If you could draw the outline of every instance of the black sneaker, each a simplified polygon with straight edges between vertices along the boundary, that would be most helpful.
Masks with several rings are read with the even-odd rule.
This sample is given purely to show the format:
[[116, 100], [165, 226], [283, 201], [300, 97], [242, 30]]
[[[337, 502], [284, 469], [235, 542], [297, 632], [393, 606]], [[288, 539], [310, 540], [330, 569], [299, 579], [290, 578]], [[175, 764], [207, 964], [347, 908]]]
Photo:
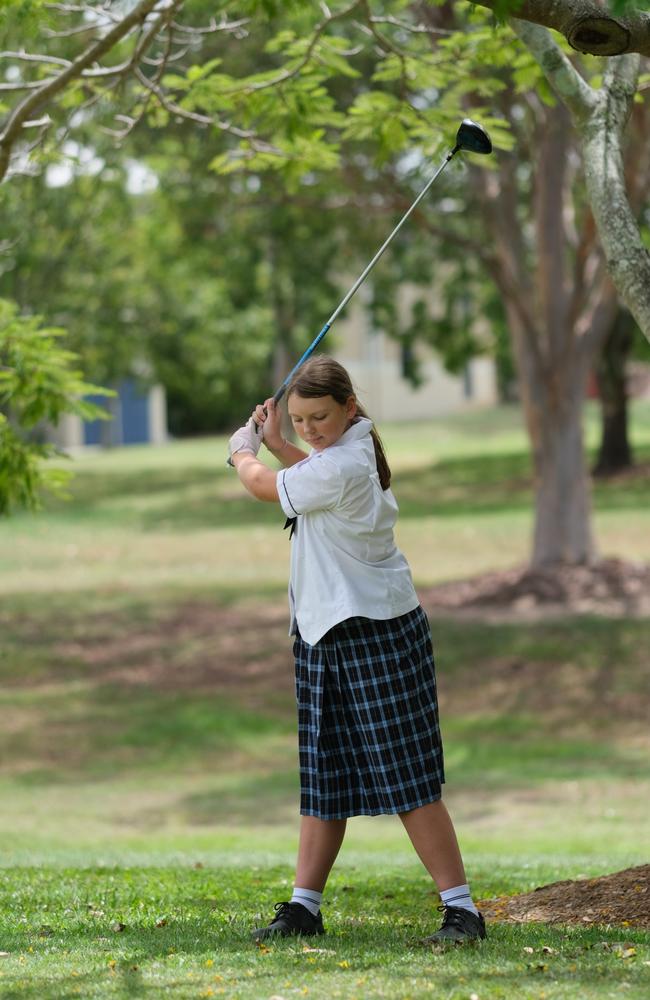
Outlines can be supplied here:
[[486, 938], [485, 922], [482, 914], [475, 915], [472, 911], [463, 908], [443, 905], [437, 908], [444, 911], [442, 927], [434, 934], [422, 940], [421, 944], [430, 945], [459, 944]]
[[315, 916], [305, 907], [301, 903], [279, 902], [274, 905], [276, 915], [268, 926], [255, 929], [252, 933], [253, 940], [259, 941], [278, 936], [284, 937], [295, 935], [313, 936], [325, 933], [320, 912]]

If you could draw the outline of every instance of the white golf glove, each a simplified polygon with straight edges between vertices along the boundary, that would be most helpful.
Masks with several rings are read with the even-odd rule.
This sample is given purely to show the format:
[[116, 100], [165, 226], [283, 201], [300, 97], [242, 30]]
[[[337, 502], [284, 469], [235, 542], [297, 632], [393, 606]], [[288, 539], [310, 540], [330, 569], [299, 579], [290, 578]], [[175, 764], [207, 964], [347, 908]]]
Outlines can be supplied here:
[[246, 424], [237, 430], [231, 437], [229, 441], [229, 451], [228, 464], [232, 465], [232, 456], [238, 452], [247, 452], [257, 457], [263, 438], [263, 428], [258, 426], [251, 417]]

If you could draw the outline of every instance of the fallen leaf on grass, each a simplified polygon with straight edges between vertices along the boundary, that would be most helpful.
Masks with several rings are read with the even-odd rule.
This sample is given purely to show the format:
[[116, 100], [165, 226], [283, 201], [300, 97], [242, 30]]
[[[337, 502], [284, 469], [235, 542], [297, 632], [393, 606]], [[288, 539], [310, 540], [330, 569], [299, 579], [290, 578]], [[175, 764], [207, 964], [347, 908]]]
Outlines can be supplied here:
[[117, 921], [112, 924], [110, 929], [114, 932], [121, 932], [126, 929], [126, 925], [118, 921]]

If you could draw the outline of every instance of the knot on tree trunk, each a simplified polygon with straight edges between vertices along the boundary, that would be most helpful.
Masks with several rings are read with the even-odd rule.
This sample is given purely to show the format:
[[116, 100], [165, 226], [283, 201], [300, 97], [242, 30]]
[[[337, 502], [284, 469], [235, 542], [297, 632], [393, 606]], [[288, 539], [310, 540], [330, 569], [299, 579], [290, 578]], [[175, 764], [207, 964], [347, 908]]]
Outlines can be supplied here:
[[630, 44], [630, 32], [619, 22], [610, 17], [598, 17], [589, 15], [577, 21], [569, 30], [567, 34], [567, 39], [572, 47], [581, 52], [599, 56], [613, 56], [627, 52]]

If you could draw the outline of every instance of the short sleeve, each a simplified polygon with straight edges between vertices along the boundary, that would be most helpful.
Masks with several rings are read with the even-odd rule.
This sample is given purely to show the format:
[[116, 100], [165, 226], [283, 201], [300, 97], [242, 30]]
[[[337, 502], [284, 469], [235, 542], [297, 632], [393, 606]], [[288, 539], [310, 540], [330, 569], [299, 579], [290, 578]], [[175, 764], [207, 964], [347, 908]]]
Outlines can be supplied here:
[[336, 505], [341, 496], [344, 484], [344, 476], [336, 464], [321, 453], [314, 454], [293, 466], [279, 471], [276, 479], [279, 501], [287, 518], [317, 510], [331, 509]]

